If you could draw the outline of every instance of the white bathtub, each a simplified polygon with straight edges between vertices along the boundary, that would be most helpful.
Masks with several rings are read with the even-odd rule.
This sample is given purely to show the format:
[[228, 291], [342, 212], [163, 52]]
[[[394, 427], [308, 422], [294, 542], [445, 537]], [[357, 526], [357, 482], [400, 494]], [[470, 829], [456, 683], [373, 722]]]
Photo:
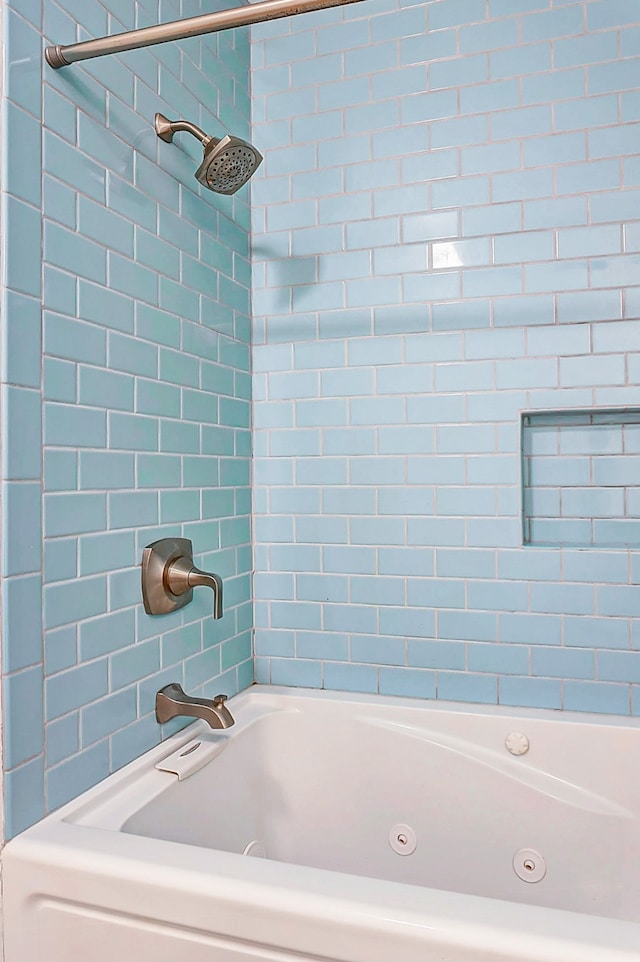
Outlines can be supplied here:
[[[10, 842], [4, 852], [5, 962], [292, 962], [296, 960], [372, 962], [640, 962], [640, 722], [533, 711], [458, 706], [391, 698], [254, 687], [228, 703], [237, 723], [228, 732], [214, 733], [198, 722]], [[170, 755], [166, 768], [186, 767], [181, 776], [154, 768]]]

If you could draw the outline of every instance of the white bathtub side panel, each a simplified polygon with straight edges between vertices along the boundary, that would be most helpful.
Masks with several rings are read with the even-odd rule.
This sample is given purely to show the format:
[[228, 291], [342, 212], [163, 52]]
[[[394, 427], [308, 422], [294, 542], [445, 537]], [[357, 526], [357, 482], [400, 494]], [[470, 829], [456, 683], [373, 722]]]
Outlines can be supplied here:
[[640, 962], [640, 927], [633, 923], [618, 922], [379, 882], [252, 860], [144, 839], [115, 837], [127, 845], [114, 844], [107, 834], [67, 825], [57, 844], [16, 838], [6, 851], [6, 962], [68, 962], [85, 958], [95, 962], [111, 962], [119, 958], [145, 962], [256, 962], [305, 962], [318, 959], [339, 962], [605, 962]]
[[138, 962], [175, 962], [180, 959], [187, 959], [191, 962], [313, 962], [310, 957], [297, 954], [275, 952], [247, 944], [243, 945], [200, 932], [137, 918], [132, 915], [121, 915], [45, 900], [38, 903], [35, 911], [34, 944], [20, 946], [20, 951], [30, 953], [21, 956], [39, 962], [60, 962], [64, 960], [90, 960], [94, 962], [110, 962], [114, 959], [134, 959]]

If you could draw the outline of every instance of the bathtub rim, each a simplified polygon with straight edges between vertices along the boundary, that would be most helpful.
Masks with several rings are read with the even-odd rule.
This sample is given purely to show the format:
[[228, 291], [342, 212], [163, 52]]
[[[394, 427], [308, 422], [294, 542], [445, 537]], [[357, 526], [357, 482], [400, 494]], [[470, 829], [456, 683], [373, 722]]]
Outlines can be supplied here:
[[[394, 709], [423, 711], [435, 714], [489, 718], [496, 717], [513, 720], [514, 722], [531, 720], [546, 725], [561, 722], [563, 726], [588, 726], [636, 730], [640, 729], [640, 716], [626, 716], [596, 713], [574, 712], [567, 713], [560, 709], [519, 708], [515, 706], [490, 705], [329, 690], [253, 684], [230, 698], [227, 704], [232, 713], [250, 703], [249, 717], [241, 726], [245, 729], [256, 720], [271, 711], [281, 711], [283, 699], [295, 707], [296, 702], [321, 702], [367, 706], [387, 706]], [[231, 739], [237, 730], [234, 726], [228, 730], [212, 731], [204, 721], [196, 720], [163, 740], [73, 799], [51, 812], [14, 838], [19, 837], [41, 825], [62, 821], [74, 823], [82, 811], [90, 810], [101, 796], [115, 794], [129, 783], [134, 782], [144, 771], [155, 772], [155, 765], [194, 739]], [[253, 701], [257, 702], [255, 708], [250, 707]]]

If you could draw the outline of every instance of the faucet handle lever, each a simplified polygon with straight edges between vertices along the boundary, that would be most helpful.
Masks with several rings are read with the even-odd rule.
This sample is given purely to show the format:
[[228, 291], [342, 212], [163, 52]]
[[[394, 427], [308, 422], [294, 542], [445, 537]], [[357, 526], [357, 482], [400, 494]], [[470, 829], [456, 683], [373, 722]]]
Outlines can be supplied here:
[[168, 589], [173, 595], [178, 596], [188, 592], [194, 587], [204, 586], [212, 589], [214, 594], [213, 615], [216, 620], [223, 616], [223, 583], [219, 575], [202, 571], [193, 564], [193, 558], [185, 555], [176, 559], [167, 565], [165, 576]]
[[142, 591], [145, 610], [148, 614], [162, 614], [175, 611], [192, 601], [194, 587], [203, 586], [211, 588], [214, 594], [213, 617], [219, 620], [223, 615], [223, 583], [219, 575], [202, 571], [194, 565], [192, 542], [188, 539], [175, 538], [156, 541], [144, 548], [142, 563]]

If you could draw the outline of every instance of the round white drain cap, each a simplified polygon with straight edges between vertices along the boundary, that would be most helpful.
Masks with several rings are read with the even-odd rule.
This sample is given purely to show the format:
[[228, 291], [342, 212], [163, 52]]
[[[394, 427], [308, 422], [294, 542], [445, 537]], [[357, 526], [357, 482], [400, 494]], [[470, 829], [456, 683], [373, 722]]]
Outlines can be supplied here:
[[518, 731], [515, 731], [508, 734], [505, 739], [505, 745], [508, 751], [513, 755], [518, 756], [526, 754], [529, 751], [530, 745], [529, 739], [526, 734]]
[[545, 860], [541, 854], [535, 850], [531, 849], [521, 849], [513, 856], [513, 869], [520, 879], [528, 883], [535, 883], [540, 881], [546, 875], [546, 864]]
[[398, 824], [392, 827], [389, 836], [389, 843], [392, 849], [398, 854], [402, 856], [408, 856], [414, 853], [417, 846], [417, 838], [415, 832], [410, 826], [403, 824]]

